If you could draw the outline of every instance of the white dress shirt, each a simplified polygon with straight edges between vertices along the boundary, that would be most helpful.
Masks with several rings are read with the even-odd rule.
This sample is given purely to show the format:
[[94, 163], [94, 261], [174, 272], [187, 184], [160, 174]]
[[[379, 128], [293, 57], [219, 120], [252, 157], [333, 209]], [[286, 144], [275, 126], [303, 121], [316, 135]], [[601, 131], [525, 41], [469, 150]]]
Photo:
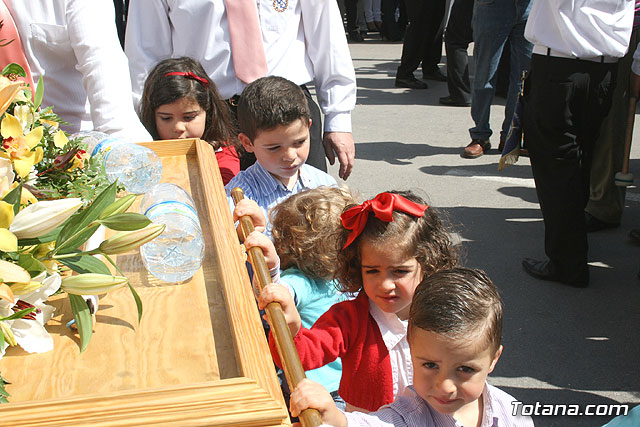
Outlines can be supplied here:
[[618, 58], [624, 56], [628, 48], [633, 22], [635, 0], [608, 0], [604, 1], [582, 0], [534, 0], [525, 29], [525, 37], [537, 47], [544, 46], [565, 55], [578, 58], [613, 57]]
[[116, 32], [114, 7], [112, 0], [4, 0], [15, 21], [35, 84], [42, 75], [44, 86], [43, 106], [54, 106], [54, 112], [71, 125], [63, 129], [72, 133], [81, 130], [96, 130], [136, 141], [151, 141], [151, 137], [139, 120], [134, 110], [127, 59], [123, 52]]
[[[356, 93], [355, 75], [341, 17], [336, 1], [330, 0], [286, 0], [279, 2], [272, 0], [257, 0], [262, 36], [268, 67], [267, 75], [281, 76], [301, 85], [314, 80], [320, 106], [325, 116], [324, 131], [338, 131], [351, 132], [350, 111], [355, 107]], [[130, 62], [131, 78], [136, 102], [139, 102], [146, 77], [153, 67], [162, 59], [186, 56], [199, 60], [217, 87], [222, 98], [226, 99], [241, 93], [246, 84], [235, 77], [224, 0], [137, 0], [130, 2], [126, 34], [125, 50]], [[279, 12], [273, 5], [286, 4], [286, 10]]]

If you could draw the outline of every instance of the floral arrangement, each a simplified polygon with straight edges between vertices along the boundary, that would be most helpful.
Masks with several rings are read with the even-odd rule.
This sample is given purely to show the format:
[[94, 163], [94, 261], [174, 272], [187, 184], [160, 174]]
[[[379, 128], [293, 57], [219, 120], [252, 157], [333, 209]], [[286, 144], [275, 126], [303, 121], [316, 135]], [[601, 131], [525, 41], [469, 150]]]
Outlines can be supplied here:
[[[109, 183], [98, 159], [88, 157], [81, 140], [70, 140], [58, 126], [64, 122], [49, 108], [41, 108], [43, 88], [40, 79], [34, 93], [16, 77], [26, 75], [18, 64], [9, 64], [0, 75], [0, 132], [2, 139], [0, 150], [0, 359], [9, 346], [20, 345], [26, 352], [44, 352], [53, 349], [53, 340], [46, 330], [45, 324], [52, 318], [54, 309], [45, 302], [55, 293], [64, 293], [69, 299], [80, 341], [80, 352], [84, 350], [91, 339], [93, 325], [91, 296], [128, 286], [136, 302], [139, 322], [142, 314], [142, 303], [135, 290], [110, 256], [130, 251], [158, 236], [164, 229], [164, 225], [153, 225], [144, 215], [126, 212], [136, 198], [134, 194], [116, 199], [118, 185]], [[85, 243], [101, 225], [117, 232], [114, 236], [104, 241], [96, 249], [82, 249]], [[0, 376], [0, 401], [6, 401], [5, 380]], [[113, 275], [107, 264], [111, 265], [119, 275]]]

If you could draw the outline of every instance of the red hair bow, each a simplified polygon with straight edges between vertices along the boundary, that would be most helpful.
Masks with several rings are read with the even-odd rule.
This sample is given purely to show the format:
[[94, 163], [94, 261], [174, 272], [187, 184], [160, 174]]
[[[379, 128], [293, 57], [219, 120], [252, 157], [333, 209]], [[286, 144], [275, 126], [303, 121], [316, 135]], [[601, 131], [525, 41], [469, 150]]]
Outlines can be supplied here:
[[398, 194], [385, 192], [377, 195], [374, 199], [368, 200], [360, 205], [352, 207], [343, 213], [340, 217], [343, 225], [347, 230], [351, 230], [343, 249], [347, 247], [361, 234], [365, 227], [371, 211], [379, 219], [385, 222], [393, 222], [393, 211], [399, 211], [417, 217], [422, 217], [428, 206], [413, 202]]
[[199, 76], [192, 72], [169, 72], [164, 75], [165, 77], [168, 76], [183, 76], [197, 81], [201, 83], [204, 87], [208, 89], [209, 87], [209, 81], [206, 79]]

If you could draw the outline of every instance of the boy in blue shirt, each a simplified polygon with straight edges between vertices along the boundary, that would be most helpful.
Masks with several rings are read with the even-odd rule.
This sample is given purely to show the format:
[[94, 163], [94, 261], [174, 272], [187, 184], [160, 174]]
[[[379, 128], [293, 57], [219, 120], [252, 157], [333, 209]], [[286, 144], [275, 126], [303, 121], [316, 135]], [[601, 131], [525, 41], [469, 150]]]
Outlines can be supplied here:
[[[282, 77], [271, 76], [257, 79], [243, 90], [238, 106], [239, 139], [246, 151], [254, 153], [256, 160], [254, 164], [234, 177], [225, 187], [232, 211], [235, 205], [229, 194], [233, 188], [239, 187], [245, 192], [245, 197], [256, 202], [267, 219], [269, 210], [284, 199], [305, 189], [309, 189], [324, 185], [337, 185], [335, 179], [326, 173], [305, 163], [309, 153], [309, 139], [310, 113], [304, 93], [298, 85]], [[267, 226], [266, 234], [270, 236], [270, 227]]]

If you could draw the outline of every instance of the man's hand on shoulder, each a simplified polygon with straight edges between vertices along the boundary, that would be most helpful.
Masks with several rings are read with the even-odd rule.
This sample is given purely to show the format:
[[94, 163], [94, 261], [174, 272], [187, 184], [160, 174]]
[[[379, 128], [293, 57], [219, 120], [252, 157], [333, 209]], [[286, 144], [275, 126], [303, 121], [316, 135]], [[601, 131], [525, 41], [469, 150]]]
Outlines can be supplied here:
[[343, 180], [347, 180], [351, 173], [355, 160], [355, 145], [352, 133], [348, 132], [324, 132], [323, 143], [326, 156], [332, 166], [337, 155], [340, 166], [339, 175]]

